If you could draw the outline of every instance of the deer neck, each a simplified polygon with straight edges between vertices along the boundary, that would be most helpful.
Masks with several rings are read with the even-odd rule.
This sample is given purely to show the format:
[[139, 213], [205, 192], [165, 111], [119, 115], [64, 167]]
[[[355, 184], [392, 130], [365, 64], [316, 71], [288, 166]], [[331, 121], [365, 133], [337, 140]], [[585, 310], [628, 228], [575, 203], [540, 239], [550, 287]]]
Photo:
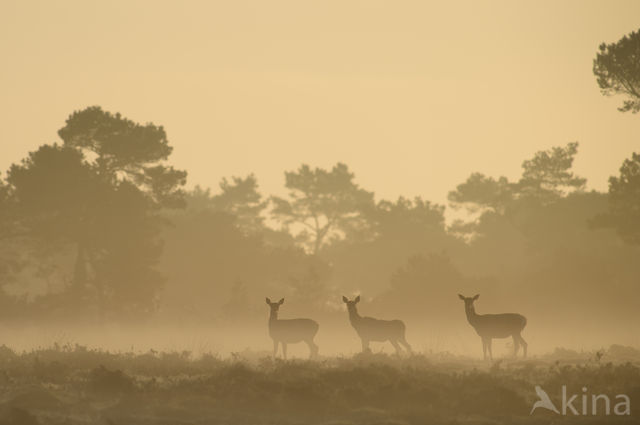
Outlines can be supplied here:
[[472, 306], [469, 308], [465, 308], [466, 315], [469, 323], [473, 326], [474, 326], [478, 323], [479, 315], [475, 312], [475, 308], [476, 307]]
[[271, 326], [275, 324], [278, 320], [278, 313], [273, 311], [270, 312], [269, 322], [269, 326]]
[[354, 326], [355, 326], [360, 323], [361, 317], [358, 313], [356, 308], [353, 308], [348, 311], [350, 323]]

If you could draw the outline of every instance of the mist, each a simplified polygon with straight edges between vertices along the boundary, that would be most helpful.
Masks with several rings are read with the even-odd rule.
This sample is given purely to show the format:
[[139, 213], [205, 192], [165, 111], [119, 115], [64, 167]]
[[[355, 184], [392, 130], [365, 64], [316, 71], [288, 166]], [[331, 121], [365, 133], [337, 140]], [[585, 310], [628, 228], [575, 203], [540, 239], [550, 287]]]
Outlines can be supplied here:
[[0, 15], [0, 46], [3, 50], [0, 150], [0, 425], [89, 424], [391, 424], [554, 423], [636, 423], [638, 412], [640, 372], [640, 152], [637, 137], [640, 126], [640, 31], [632, 18], [640, 13], [636, 3], [617, 2], [615, 8], [597, 2], [460, 4], [401, 3], [190, 3], [134, 2], [95, 6], [70, 2], [5, 4]]

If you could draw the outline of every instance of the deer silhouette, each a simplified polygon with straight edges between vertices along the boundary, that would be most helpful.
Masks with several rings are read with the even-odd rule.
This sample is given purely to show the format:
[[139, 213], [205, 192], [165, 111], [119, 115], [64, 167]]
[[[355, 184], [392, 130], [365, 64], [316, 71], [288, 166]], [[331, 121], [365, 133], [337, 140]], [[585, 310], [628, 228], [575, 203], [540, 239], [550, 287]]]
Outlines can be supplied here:
[[506, 338], [510, 336], [513, 338], [514, 346], [514, 356], [517, 356], [520, 345], [522, 345], [524, 356], [526, 358], [528, 345], [521, 335], [521, 332], [527, 324], [527, 319], [522, 315], [513, 313], [497, 314], [488, 314], [480, 315], [475, 312], [474, 303], [479, 297], [479, 294], [472, 297], [468, 297], [458, 294], [459, 298], [465, 302], [465, 310], [468, 321], [482, 339], [484, 360], [486, 360], [488, 351], [490, 360], [492, 360], [492, 338]]
[[277, 356], [278, 346], [279, 342], [282, 346], [283, 358], [287, 360], [287, 344], [300, 342], [304, 341], [309, 347], [311, 359], [318, 355], [318, 347], [313, 340], [318, 331], [319, 327], [318, 323], [310, 319], [303, 318], [282, 320], [278, 318], [278, 312], [279, 308], [284, 302], [284, 298], [277, 302], [271, 302], [269, 298], [266, 298], [266, 302], [270, 307], [270, 315], [268, 324], [270, 337], [273, 339], [273, 356]]
[[408, 352], [412, 352], [411, 347], [406, 340], [405, 335], [405, 324], [400, 320], [381, 320], [369, 317], [364, 317], [360, 316], [357, 310], [357, 303], [361, 300], [359, 295], [351, 302], [347, 297], [343, 296], [343, 301], [347, 306], [350, 322], [356, 331], [362, 342], [362, 352], [369, 351], [369, 342], [374, 341], [379, 342], [390, 341], [398, 354], [402, 353], [399, 343], [403, 345]]

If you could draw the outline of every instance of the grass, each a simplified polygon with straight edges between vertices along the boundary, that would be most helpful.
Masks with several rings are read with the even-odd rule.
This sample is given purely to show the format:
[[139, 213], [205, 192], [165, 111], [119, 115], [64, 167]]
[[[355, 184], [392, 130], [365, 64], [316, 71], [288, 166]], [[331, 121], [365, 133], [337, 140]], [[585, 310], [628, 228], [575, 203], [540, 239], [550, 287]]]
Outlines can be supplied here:
[[[237, 353], [225, 359], [209, 354], [194, 358], [187, 352], [112, 353], [76, 345], [54, 346], [50, 348], [18, 353], [0, 346], [0, 425], [63, 424], [67, 425], [94, 424], [116, 425], [149, 424], [406, 424], [495, 424], [582, 423], [637, 423], [640, 419], [640, 352], [628, 347], [613, 346], [602, 352], [580, 353], [560, 349], [549, 355], [528, 360], [504, 360], [491, 363], [444, 354], [425, 356], [398, 357], [381, 354], [360, 354], [350, 357], [323, 358], [317, 361], [298, 360], [284, 361], [252, 352]], [[545, 388], [558, 407], [561, 386], [565, 384], [570, 392], [578, 394], [585, 385], [591, 394], [627, 394], [631, 399], [631, 416], [563, 417], [542, 410], [529, 417], [531, 407], [538, 399], [534, 391], [535, 384]]]

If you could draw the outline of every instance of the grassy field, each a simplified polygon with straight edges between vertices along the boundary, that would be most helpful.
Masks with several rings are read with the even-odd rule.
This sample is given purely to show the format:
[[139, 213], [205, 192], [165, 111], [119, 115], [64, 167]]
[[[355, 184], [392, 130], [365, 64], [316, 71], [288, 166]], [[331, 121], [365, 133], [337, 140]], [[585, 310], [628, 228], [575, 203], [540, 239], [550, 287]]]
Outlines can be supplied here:
[[[235, 353], [227, 359], [207, 354], [194, 359], [189, 352], [112, 353], [74, 345], [56, 346], [17, 354], [7, 347], [0, 347], [0, 425], [45, 424], [97, 424], [114, 425], [159, 424], [174, 425], [203, 424], [437, 424], [640, 423], [640, 352], [632, 348], [617, 346], [598, 352], [581, 353], [559, 349], [548, 355], [527, 360], [504, 360], [490, 363], [445, 354], [398, 357], [381, 354], [361, 354], [350, 357], [322, 358], [316, 361], [297, 360], [289, 361], [274, 360], [264, 353], [249, 352]], [[540, 408], [530, 417], [531, 406], [538, 398], [534, 390], [535, 384], [544, 388], [557, 406], [561, 406], [560, 395], [563, 384], [571, 394], [581, 394], [584, 386], [590, 394], [608, 394], [613, 402], [616, 394], [627, 394], [631, 401], [631, 414], [626, 416], [604, 415], [604, 408], [595, 416], [561, 416]], [[574, 404], [580, 410], [580, 399]]]

